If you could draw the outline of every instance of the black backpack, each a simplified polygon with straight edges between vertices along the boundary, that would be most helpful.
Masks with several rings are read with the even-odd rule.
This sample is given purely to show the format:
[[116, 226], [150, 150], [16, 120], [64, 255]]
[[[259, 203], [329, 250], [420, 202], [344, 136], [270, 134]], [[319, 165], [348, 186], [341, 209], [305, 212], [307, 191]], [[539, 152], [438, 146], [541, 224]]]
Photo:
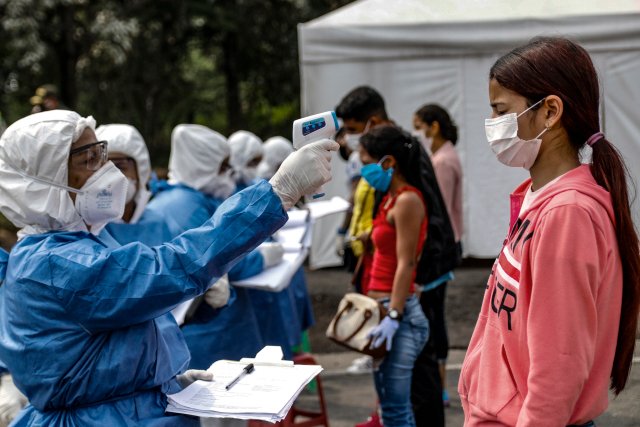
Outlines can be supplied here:
[[442, 196], [430, 158], [422, 146], [420, 146], [421, 154], [420, 162], [421, 178], [426, 190], [425, 201], [428, 212], [428, 220], [427, 237], [417, 269], [416, 284], [426, 284], [436, 279], [460, 265], [462, 256], [459, 245], [455, 242], [455, 237], [448, 213]]
[[[420, 167], [422, 184], [426, 191], [424, 195], [428, 218], [427, 237], [418, 264], [415, 282], [422, 285], [430, 283], [460, 265], [462, 256], [459, 245], [455, 241], [455, 237], [441, 192], [439, 188], [434, 170], [428, 154], [420, 144]], [[374, 212], [374, 216], [385, 193], [376, 192], [376, 200]]]

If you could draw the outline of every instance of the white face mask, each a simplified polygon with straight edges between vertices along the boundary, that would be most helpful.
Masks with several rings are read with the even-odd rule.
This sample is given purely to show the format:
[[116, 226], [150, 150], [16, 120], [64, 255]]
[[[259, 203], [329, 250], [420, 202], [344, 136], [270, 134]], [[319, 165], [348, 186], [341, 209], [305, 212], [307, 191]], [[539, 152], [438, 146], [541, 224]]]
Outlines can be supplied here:
[[417, 129], [417, 130], [412, 131], [412, 135], [417, 138], [425, 150], [431, 155], [431, 148], [433, 140], [433, 138], [431, 137], [426, 136], [426, 135], [425, 131], [421, 129]]
[[229, 169], [225, 173], [215, 176], [213, 180], [205, 187], [201, 189], [201, 191], [218, 199], [226, 199], [233, 194], [236, 188], [236, 184], [234, 180], [231, 175], [233, 170]]
[[233, 171], [230, 175], [235, 182], [239, 184], [250, 184], [256, 179], [258, 175], [257, 171], [257, 167], [245, 167], [245, 168]]
[[242, 172], [243, 181], [246, 183], [249, 183], [257, 178], [257, 167], [246, 167]]
[[368, 120], [362, 133], [347, 133], [344, 137], [348, 148], [352, 151], [358, 150], [360, 142], [362, 135], [366, 134], [369, 129], [370, 121]]
[[137, 188], [138, 184], [137, 180], [129, 179], [128, 177], [127, 182], [128, 180], [128, 185], [126, 194], [126, 198], [125, 200], [126, 204], [132, 201], [135, 197], [137, 193]]
[[274, 171], [272, 169], [269, 165], [269, 164], [263, 161], [258, 165], [257, 170], [257, 176], [263, 179], [269, 180], [274, 175]]
[[344, 137], [348, 148], [353, 151], [358, 150], [359, 145], [360, 141], [360, 137], [364, 134], [362, 133], [359, 133], [355, 134], [346, 134], [345, 137]]
[[487, 139], [491, 148], [500, 162], [508, 166], [517, 167], [522, 167], [528, 170], [534, 163], [537, 157], [542, 140], [540, 138], [548, 129], [546, 128], [533, 139], [529, 140], [523, 140], [518, 135], [518, 124], [517, 119], [543, 101], [544, 98], [519, 114], [512, 113], [499, 117], [485, 120], [485, 131]]
[[76, 193], [75, 204], [76, 209], [87, 225], [91, 225], [91, 231], [97, 233], [102, 227], [108, 223], [121, 218], [124, 212], [127, 183], [127, 179], [117, 167], [110, 160], [90, 177], [80, 189], [67, 188]]

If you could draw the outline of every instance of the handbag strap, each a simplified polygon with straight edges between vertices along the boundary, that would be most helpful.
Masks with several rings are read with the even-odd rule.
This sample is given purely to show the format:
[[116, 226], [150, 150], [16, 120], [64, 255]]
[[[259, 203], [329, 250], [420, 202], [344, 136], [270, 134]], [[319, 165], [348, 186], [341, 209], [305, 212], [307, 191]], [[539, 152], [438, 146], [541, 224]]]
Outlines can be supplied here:
[[350, 300], [345, 306], [338, 314], [335, 319], [333, 326], [333, 334], [335, 338], [341, 341], [349, 341], [364, 327], [368, 320], [372, 317], [372, 313], [370, 309], [365, 309], [363, 316], [364, 318], [361, 324], [355, 330], [351, 335], [343, 339], [338, 337], [337, 330], [337, 326], [341, 317], [345, 312], [353, 307], [353, 304]]

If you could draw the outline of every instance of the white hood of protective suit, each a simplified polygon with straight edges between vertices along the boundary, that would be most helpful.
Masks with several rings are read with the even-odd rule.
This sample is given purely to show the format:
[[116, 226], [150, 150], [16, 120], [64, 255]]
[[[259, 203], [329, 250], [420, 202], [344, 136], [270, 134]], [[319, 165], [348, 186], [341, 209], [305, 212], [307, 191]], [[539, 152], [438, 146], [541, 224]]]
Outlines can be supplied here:
[[246, 184], [255, 177], [251, 174], [247, 174], [247, 166], [254, 158], [263, 156], [263, 148], [261, 139], [251, 132], [241, 130], [232, 134], [228, 140], [231, 150], [230, 163], [234, 171], [234, 177], [237, 182], [242, 182]]
[[104, 140], [108, 141], [108, 151], [111, 153], [116, 152], [121, 153], [133, 159], [136, 163], [138, 178], [138, 189], [135, 198], [136, 207], [129, 223], [136, 223], [142, 214], [151, 196], [151, 194], [147, 187], [151, 174], [151, 168], [149, 152], [142, 136], [135, 127], [125, 124], [110, 124], [98, 127], [96, 133], [98, 140]]
[[171, 140], [171, 152], [169, 162], [169, 184], [183, 184], [200, 191], [214, 186], [222, 163], [230, 154], [229, 144], [224, 136], [204, 126], [193, 124], [180, 124], [173, 129]]
[[4, 132], [0, 141], [0, 212], [16, 226], [20, 228], [19, 237], [52, 231], [87, 231], [87, 227], [77, 211], [67, 190], [50, 184], [68, 186], [68, 161], [71, 144], [78, 139], [86, 128], [95, 129], [95, 121], [91, 116], [84, 118], [75, 112], [64, 110], [54, 110], [31, 115], [17, 121]]
[[270, 179], [275, 173], [284, 160], [294, 151], [292, 143], [284, 137], [277, 136], [267, 139], [263, 145], [264, 154], [263, 155], [263, 159], [258, 167], [258, 174], [261, 178]]

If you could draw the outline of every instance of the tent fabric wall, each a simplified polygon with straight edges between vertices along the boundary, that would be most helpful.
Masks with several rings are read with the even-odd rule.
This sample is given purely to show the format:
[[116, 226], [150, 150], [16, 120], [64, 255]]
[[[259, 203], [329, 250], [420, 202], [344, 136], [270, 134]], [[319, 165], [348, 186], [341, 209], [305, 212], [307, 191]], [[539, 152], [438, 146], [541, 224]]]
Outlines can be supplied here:
[[[634, 161], [640, 153], [640, 110], [640, 2], [627, 0], [542, 2], [516, 4], [502, 0], [481, 1], [451, 0], [436, 3], [426, 0], [362, 0], [298, 27], [299, 34], [303, 115], [334, 109], [341, 98], [354, 87], [365, 84], [375, 87], [385, 98], [390, 117], [406, 129], [411, 129], [412, 113], [423, 104], [435, 102], [447, 107], [460, 130], [458, 146], [465, 174], [464, 189], [465, 255], [479, 257], [495, 257], [499, 251], [508, 225], [508, 195], [515, 186], [529, 175], [524, 170], [505, 167], [499, 164], [489, 149], [484, 134], [484, 119], [490, 116], [487, 81], [489, 69], [500, 55], [538, 35], [563, 35], [578, 41], [589, 50], [599, 71], [604, 98], [602, 105], [602, 129], [625, 155], [633, 177], [639, 176], [640, 166]], [[334, 180], [326, 186], [326, 194], [346, 196], [347, 188], [344, 162], [335, 155], [333, 163]], [[324, 229], [321, 221], [317, 225], [319, 238], [333, 238], [335, 230]], [[340, 260], [334, 257], [327, 265]]]

